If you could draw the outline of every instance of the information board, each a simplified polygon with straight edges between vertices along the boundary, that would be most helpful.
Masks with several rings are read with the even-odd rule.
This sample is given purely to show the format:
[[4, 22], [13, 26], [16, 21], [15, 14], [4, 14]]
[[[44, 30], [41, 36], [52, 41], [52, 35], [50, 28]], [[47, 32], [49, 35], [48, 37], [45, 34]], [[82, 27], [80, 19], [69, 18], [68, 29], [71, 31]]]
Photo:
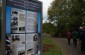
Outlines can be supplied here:
[[6, 8], [5, 6], [6, 10], [6, 31], [5, 36], [6, 40], [5, 38], [6, 42], [6, 48], [5, 46], [6, 50], [6, 55], [41, 55], [41, 40], [40, 42], [41, 38], [41, 28], [42, 18], [41, 20], [42, 14], [42, 4], [41, 2], [36, 0], [37, 1], [33, 0], [6, 0]]

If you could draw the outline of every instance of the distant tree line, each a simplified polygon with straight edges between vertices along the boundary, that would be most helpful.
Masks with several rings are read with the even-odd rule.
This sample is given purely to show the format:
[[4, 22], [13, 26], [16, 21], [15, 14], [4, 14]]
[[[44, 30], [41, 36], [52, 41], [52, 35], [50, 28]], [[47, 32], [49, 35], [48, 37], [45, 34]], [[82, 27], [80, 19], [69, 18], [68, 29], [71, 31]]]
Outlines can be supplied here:
[[[85, 0], [54, 0], [49, 8], [48, 13], [48, 18], [50, 25], [49, 25], [47, 30], [47, 28], [45, 29], [44, 30], [44, 31], [49, 32], [50, 32], [49, 30], [50, 30], [52, 31], [51, 32], [51, 35], [53, 33], [55, 35], [61, 37], [65, 36], [66, 31], [69, 30], [69, 31], [78, 30], [80, 26], [85, 25]], [[54, 28], [53, 26], [51, 27], [49, 27], [51, 24], [51, 23], [56, 27]], [[52, 30], [50, 29], [52, 28], [53, 29], [55, 30]], [[46, 25], [47, 26], [47, 24], [43, 24]]]
[[55, 25], [54, 27], [54, 24], [48, 22], [44, 22], [46, 23], [43, 23], [43, 33], [46, 33], [51, 35], [52, 36], [56, 36], [55, 30], [56, 32], [57, 30]]

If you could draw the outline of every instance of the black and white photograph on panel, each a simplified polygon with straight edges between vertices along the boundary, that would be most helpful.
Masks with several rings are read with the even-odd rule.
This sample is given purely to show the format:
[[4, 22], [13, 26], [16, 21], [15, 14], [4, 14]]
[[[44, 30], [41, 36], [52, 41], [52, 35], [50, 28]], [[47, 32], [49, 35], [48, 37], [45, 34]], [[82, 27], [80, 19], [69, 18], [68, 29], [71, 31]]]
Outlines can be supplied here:
[[25, 55], [25, 34], [12, 34], [11, 37], [11, 46], [12, 50], [11, 48], [12, 53], [10, 54], [15, 55]]
[[24, 10], [19, 9], [15, 8], [11, 8], [11, 25], [12, 33], [25, 33], [25, 23], [26, 11]]
[[38, 34], [36, 33], [32, 34], [26, 34], [26, 55], [38, 55], [38, 51], [39, 53], [38, 48]]
[[5, 43], [6, 41], [6, 48], [5, 46], [6, 50], [6, 55], [10, 55], [11, 53], [11, 35], [7, 34], [5, 37], [6, 39]]

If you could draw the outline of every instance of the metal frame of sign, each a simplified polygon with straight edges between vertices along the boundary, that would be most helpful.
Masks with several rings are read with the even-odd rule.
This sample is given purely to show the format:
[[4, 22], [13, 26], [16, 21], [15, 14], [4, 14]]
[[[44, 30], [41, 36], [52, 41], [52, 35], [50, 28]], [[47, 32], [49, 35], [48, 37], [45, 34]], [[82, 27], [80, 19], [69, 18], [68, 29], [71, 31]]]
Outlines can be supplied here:
[[5, 12], [6, 12], [5, 9], [6, 4], [6, 0], [2, 0], [2, 16], [1, 14], [2, 18], [1, 22], [2, 20], [1, 29], [2, 27], [1, 32], [1, 46], [2, 44], [1, 49], [1, 55], [5, 55], [7, 54], [3, 52], [5, 52], [5, 26], [6, 28], [5, 24], [6, 26], [5, 21], [6, 16], [4, 15], [6, 15]]
[[[6, 47], [5, 41], [7, 40], [5, 39], [6, 33], [6, 6], [11, 4], [8, 0], [4, 0], [2, 0], [2, 22], [1, 26], [2, 28], [1, 33], [2, 31], [1, 36], [1, 46], [2, 44], [1, 48], [2, 50], [1, 51], [1, 55], [6, 55], [5, 50], [6, 52], [5, 48], [6, 49], [5, 45]], [[40, 9], [39, 7], [40, 11], [39, 10], [35, 10], [33, 11], [37, 11], [41, 13], [40, 19], [41, 17], [40, 21], [41, 21], [39, 25], [40, 25], [39, 29], [40, 27], [40, 33], [39, 31], [38, 35], [41, 36], [39, 40], [39, 42], [40, 46], [39, 44], [41, 53], [40, 55], [42, 55], [42, 2], [35, 0], [26, 0], [24, 1], [29, 1], [38, 3], [38, 1], [41, 5], [41, 7]], [[29, 11], [32, 9], [26, 8], [28, 9], [26, 9], [27, 11], [29, 9]], [[17, 1], [19, 0], [14, 0], [16, 1]], [[13, 3], [12, 6], [14, 6]], [[14, 7], [17, 8], [17, 6]], [[22, 6], [21, 9], [23, 9]], [[13, 0], [9, 0], [12, 1], [13, 1]], [[8, 1], [8, 5], [7, 2], [7, 1]], [[24, 8], [25, 10], [25, 6]], [[29, 2], [29, 4], [30, 4], [30, 3]]]

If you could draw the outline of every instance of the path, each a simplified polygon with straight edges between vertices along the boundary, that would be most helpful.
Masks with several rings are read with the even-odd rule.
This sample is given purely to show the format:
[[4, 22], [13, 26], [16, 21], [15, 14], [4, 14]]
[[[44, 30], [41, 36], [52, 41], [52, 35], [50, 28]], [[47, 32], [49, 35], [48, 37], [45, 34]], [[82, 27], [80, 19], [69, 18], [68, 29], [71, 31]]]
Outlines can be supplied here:
[[71, 45], [69, 46], [67, 43], [67, 39], [63, 38], [53, 38], [59, 45], [62, 49], [62, 51], [63, 55], [85, 55], [85, 53], [81, 53], [79, 46], [78, 44], [77, 48], [74, 48], [72, 43], [72, 39], [71, 41]]

